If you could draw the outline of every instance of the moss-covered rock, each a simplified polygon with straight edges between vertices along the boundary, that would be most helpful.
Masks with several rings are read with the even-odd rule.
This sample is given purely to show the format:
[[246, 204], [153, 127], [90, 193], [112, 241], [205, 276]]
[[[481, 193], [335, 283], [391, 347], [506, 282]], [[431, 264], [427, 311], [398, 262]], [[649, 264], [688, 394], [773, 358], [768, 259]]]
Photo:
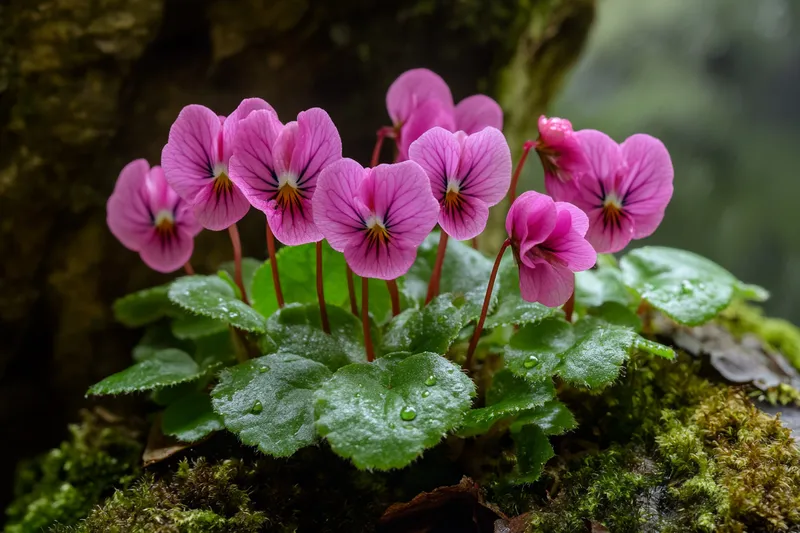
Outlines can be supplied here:
[[743, 302], [734, 302], [734, 304], [724, 311], [719, 318], [719, 322], [737, 336], [746, 333], [752, 333], [758, 336], [770, 347], [784, 355], [792, 364], [796, 368], [800, 369], [800, 328], [785, 320], [777, 318], [765, 317], [761, 309]]

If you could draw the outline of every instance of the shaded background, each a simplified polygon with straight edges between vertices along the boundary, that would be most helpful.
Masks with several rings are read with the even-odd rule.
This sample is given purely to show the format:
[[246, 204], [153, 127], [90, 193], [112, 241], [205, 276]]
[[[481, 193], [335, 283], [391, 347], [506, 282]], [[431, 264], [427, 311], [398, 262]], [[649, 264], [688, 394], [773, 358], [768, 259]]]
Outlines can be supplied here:
[[[675, 193], [662, 225], [646, 243], [686, 248], [712, 258], [744, 280], [767, 287], [773, 295], [764, 305], [768, 313], [800, 323], [800, 242], [800, 2], [792, 0], [650, 0], [603, 0], [584, 54], [549, 112], [570, 118], [576, 129], [589, 128], [604, 130], [620, 142], [633, 133], [644, 132], [660, 137], [670, 150], [675, 168]], [[531, 165], [527, 184], [541, 190], [541, 170]]]

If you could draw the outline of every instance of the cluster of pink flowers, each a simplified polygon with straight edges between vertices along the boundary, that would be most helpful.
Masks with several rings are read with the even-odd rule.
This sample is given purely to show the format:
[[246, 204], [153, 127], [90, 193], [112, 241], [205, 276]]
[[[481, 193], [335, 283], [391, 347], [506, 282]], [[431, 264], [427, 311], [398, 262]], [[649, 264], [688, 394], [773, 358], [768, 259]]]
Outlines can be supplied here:
[[[252, 206], [265, 213], [269, 231], [286, 246], [327, 240], [334, 249], [343, 253], [352, 271], [363, 277], [392, 280], [406, 273], [415, 260], [417, 248], [438, 222], [444, 235], [460, 240], [473, 239], [485, 229], [491, 207], [499, 203], [513, 189], [511, 152], [502, 131], [503, 116], [499, 104], [485, 95], [474, 95], [455, 105], [449, 87], [439, 76], [426, 69], [414, 69], [403, 74], [389, 87], [387, 105], [398, 153], [397, 162], [366, 168], [342, 155], [342, 143], [336, 126], [325, 110], [314, 108], [300, 113], [296, 120], [283, 124], [274, 109], [261, 99], [246, 99], [231, 115], [223, 118], [204, 106], [190, 105], [183, 109], [173, 124], [161, 157], [163, 170], [138, 159], [124, 168], [108, 203], [108, 226], [125, 246], [140, 253], [147, 265], [162, 272], [174, 271], [190, 259], [193, 238], [201, 229], [222, 230], [234, 226]], [[519, 269], [521, 296], [551, 306], [563, 305], [574, 291], [574, 273], [593, 267], [597, 253], [620, 251], [629, 241], [650, 235], [660, 223], [672, 193], [673, 170], [667, 150], [659, 140], [646, 135], [634, 135], [619, 145], [603, 133], [591, 130], [574, 131], [568, 120], [540, 118], [538, 140], [526, 142], [526, 150], [535, 149], [544, 167], [547, 190], [553, 197], [528, 191], [513, 202], [505, 224]]]

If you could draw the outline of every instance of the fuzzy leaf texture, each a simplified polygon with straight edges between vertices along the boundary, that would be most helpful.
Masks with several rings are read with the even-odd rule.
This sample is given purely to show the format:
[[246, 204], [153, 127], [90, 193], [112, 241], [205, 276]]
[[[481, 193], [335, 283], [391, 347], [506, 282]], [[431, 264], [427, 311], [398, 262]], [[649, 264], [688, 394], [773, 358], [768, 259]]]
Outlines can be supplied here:
[[617, 378], [622, 364], [628, 356], [634, 344], [639, 337], [631, 328], [612, 324], [593, 317], [586, 317], [575, 325], [575, 343], [561, 355], [562, 361], [557, 371], [562, 378], [573, 384], [595, 388], [610, 384]]
[[548, 380], [554, 375], [561, 361], [561, 354], [573, 345], [575, 338], [572, 325], [561, 318], [550, 318], [538, 324], [532, 324], [524, 326], [515, 333], [504, 350], [505, 366], [514, 374], [534, 382]]
[[460, 368], [441, 356], [431, 353], [419, 353], [403, 359], [399, 357], [379, 359], [373, 363], [349, 365], [338, 370], [316, 395], [315, 408], [318, 432], [326, 438], [336, 453], [351, 460], [358, 468], [385, 470], [403, 467], [415, 460], [424, 450], [437, 444], [448, 432], [459, 425], [470, 406], [475, 387], [471, 379], [461, 372]]
[[168, 293], [171, 284], [160, 285], [129, 294], [115, 301], [113, 307], [114, 314], [117, 321], [128, 327], [134, 328], [143, 326], [165, 317], [179, 316], [183, 313], [169, 300]]
[[122, 371], [108, 377], [91, 387], [87, 394], [92, 395], [112, 395], [157, 389], [190, 381], [200, 378], [204, 373], [190, 355], [180, 350], [174, 349], [164, 349]]
[[522, 414], [514, 420], [510, 427], [512, 433], [520, 431], [525, 426], [531, 424], [537, 425], [547, 435], [560, 435], [578, 426], [574, 417], [567, 407], [559, 401], [555, 400], [551, 400], [543, 405], [530, 410]]
[[484, 327], [490, 329], [501, 326], [530, 324], [539, 322], [547, 318], [562, 314], [561, 310], [545, 306], [537, 302], [527, 302], [521, 298], [519, 286], [519, 271], [511, 253], [507, 252], [502, 259], [498, 274], [497, 282], [498, 286], [493, 292], [497, 296], [498, 304], [496, 310], [487, 317]]
[[710, 260], [688, 251], [662, 247], [644, 247], [632, 251], [622, 258], [621, 266], [625, 283], [639, 293], [642, 298], [677, 322], [688, 325], [699, 325], [713, 318], [730, 304], [734, 295], [749, 296], [759, 299], [766, 297], [766, 291], [758, 287], [742, 284], [729, 272]]
[[413, 353], [426, 352], [431, 352], [444, 355], [463, 326], [462, 313], [460, 309], [453, 304], [453, 296], [449, 294], [444, 294], [435, 298], [423, 309], [408, 309], [393, 319], [388, 325], [383, 338], [383, 352], [387, 353], [405, 351]]
[[162, 415], [162, 430], [165, 435], [173, 436], [184, 442], [196, 442], [214, 432], [224, 428], [222, 418], [213, 411], [209, 394], [198, 391], [192, 391], [169, 404]]
[[265, 319], [258, 312], [237, 298], [234, 289], [225, 281], [217, 276], [187, 276], [174, 281], [169, 291], [169, 299], [184, 309], [195, 314], [219, 320], [245, 331], [257, 333], [265, 333]]
[[547, 436], [538, 425], [526, 425], [512, 435], [514, 441], [517, 460], [517, 467], [510, 481], [515, 484], [523, 484], [535, 482], [540, 476], [546, 462], [555, 455], [552, 447]]
[[220, 374], [219, 383], [212, 392], [213, 410], [221, 416], [227, 429], [238, 435], [244, 444], [256, 446], [264, 453], [278, 457], [288, 457], [301, 448], [311, 444], [317, 439], [314, 424], [313, 395], [332, 376], [326, 365], [292, 354], [282, 353], [257, 358], [225, 370]]

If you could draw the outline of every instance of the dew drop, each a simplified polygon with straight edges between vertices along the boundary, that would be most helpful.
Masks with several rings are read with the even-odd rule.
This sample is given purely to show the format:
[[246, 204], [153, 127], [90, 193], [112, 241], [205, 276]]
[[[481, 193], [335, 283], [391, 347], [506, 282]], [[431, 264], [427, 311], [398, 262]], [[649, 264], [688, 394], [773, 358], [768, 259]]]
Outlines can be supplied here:
[[681, 290], [682, 294], [690, 294], [692, 291], [692, 287], [693, 289], [692, 283], [687, 280], [683, 280], [681, 283]]
[[359, 398], [361, 397], [361, 393], [360, 392], [356, 392], [354, 396], [355, 398]]
[[259, 414], [263, 411], [263, 407], [262, 403], [258, 400], [256, 400], [250, 410], [252, 414]]
[[393, 423], [390, 423], [389, 426], [390, 429], [395, 429], [396, 427], [397, 426]]
[[437, 379], [434, 375], [430, 375], [426, 380], [425, 382], [424, 382], [426, 386], [432, 386], [436, 385], [437, 381]]
[[421, 396], [424, 398], [426, 398], [430, 396], [430, 391], [426, 390], [422, 392]]
[[411, 406], [406, 406], [401, 410], [400, 415], [401, 419], [405, 421], [411, 421], [415, 419], [417, 415], [415, 408]]
[[270, 369], [270, 367], [268, 366], [263, 366], [259, 368], [259, 372], [261, 373], [265, 373], [269, 371]]
[[523, 363], [524, 368], [529, 369], [531, 369], [535, 367], [538, 363], [539, 362], [537, 357], [533, 355], [530, 355]]

